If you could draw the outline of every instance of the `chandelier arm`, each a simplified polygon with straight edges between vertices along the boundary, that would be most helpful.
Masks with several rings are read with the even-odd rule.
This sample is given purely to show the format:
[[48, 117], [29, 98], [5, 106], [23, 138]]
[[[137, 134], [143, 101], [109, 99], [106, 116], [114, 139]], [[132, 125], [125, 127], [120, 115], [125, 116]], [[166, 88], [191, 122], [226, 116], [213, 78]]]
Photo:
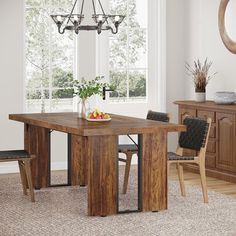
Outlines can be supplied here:
[[65, 30], [65, 26], [61, 32], [61, 27], [62, 26], [58, 27], [58, 31], [60, 34], [64, 34]]
[[82, 2], [80, 15], [82, 16], [83, 12], [84, 2], [84, 0]]
[[92, 0], [93, 7], [94, 13], [95, 16], [96, 14], [96, 10], [94, 0]]
[[97, 28], [98, 26], [97, 31], [97, 32], [99, 35], [102, 31], [102, 24], [100, 23], [99, 22]]
[[[105, 12], [101, 3], [100, 0], [98, 0], [100, 6], [102, 10], [104, 16], [106, 16]], [[106, 22], [108, 25], [108, 21], [106, 17]]]
[[118, 28], [117, 26], [115, 32], [114, 30], [111, 26], [107, 26], [106, 29], [109, 30], [110, 29], [112, 33], [113, 34], [117, 34], [118, 32]]
[[77, 2], [77, 0], [75, 0], [75, 2], [72, 9], [68, 18], [67, 23], [68, 24], [74, 10], [75, 6]]

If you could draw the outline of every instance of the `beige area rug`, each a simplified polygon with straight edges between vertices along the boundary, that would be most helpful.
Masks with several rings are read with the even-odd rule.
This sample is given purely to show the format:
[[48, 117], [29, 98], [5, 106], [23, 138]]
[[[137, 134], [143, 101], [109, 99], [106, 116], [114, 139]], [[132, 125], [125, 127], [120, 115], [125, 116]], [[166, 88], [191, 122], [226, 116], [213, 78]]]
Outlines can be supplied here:
[[[138, 235], [183, 236], [207, 235], [212, 236], [236, 235], [236, 198], [228, 197], [219, 193], [209, 192], [209, 204], [204, 204], [202, 200], [202, 192], [196, 187], [187, 187], [187, 198], [180, 197], [178, 182], [169, 181], [169, 209], [156, 213], [134, 213], [103, 217], [91, 217], [87, 216], [87, 189], [78, 187], [62, 187], [43, 189], [36, 191], [36, 203], [31, 203], [28, 198], [22, 194], [19, 176], [16, 174], [12, 175], [0, 175], [0, 236], [24, 236], [28, 235], [43, 236], [71, 236], [84, 235], [88, 236]], [[136, 195], [135, 191], [136, 187], [136, 182], [134, 170], [131, 171], [131, 179], [127, 195], [122, 197], [121, 205], [125, 208], [136, 203]], [[62, 173], [56, 177], [58, 182], [62, 181]]]

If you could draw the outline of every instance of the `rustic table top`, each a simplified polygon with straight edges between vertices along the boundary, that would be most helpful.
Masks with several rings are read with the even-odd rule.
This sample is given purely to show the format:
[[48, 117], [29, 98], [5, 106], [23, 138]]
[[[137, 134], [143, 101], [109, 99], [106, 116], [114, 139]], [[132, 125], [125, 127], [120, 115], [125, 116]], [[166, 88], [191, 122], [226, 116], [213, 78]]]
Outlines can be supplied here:
[[159, 131], [172, 132], [185, 131], [185, 126], [177, 124], [168, 123], [149, 120], [125, 116], [110, 114], [112, 120], [103, 122], [91, 122], [81, 118], [78, 118], [78, 113], [74, 112], [62, 112], [60, 113], [43, 113], [21, 114], [10, 114], [9, 119], [21, 122], [32, 125], [46, 128], [68, 133], [85, 136], [104, 135], [112, 135], [131, 134], [150, 133], [161, 132]]

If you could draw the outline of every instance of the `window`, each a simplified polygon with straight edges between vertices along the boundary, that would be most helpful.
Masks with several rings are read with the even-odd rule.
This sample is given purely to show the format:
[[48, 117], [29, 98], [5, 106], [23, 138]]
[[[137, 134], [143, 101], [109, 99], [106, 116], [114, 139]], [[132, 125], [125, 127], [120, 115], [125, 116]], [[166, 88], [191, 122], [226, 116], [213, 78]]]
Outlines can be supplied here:
[[73, 111], [73, 94], [72, 89], [67, 88], [69, 83], [74, 79], [74, 68], [76, 45], [73, 32], [68, 32], [63, 35], [59, 34], [55, 25], [50, 16], [52, 14], [69, 11], [71, 10], [73, 4], [73, 0], [26, 0], [25, 13], [26, 34], [25, 38], [26, 76], [25, 87], [26, 95], [26, 111], [30, 112], [51, 111]]
[[[73, 92], [68, 86], [72, 80], [78, 77], [76, 68], [80, 68], [81, 76], [84, 76], [83, 69], [83, 64], [76, 59], [78, 53], [77, 40], [82, 45], [87, 45], [87, 40], [69, 31], [62, 35], [57, 32], [57, 27], [49, 15], [54, 14], [69, 12], [73, 6], [74, 0], [26, 0], [26, 35], [25, 39], [26, 73], [25, 87], [26, 101], [26, 111], [30, 112], [51, 111], [73, 111]], [[114, 14], [120, 13], [126, 16], [119, 28], [119, 32], [115, 35], [103, 32], [100, 36], [101, 40], [97, 64], [102, 67], [101, 71], [95, 72], [96, 68], [91, 68], [95, 75], [105, 75], [117, 90], [110, 94], [110, 101], [114, 101], [119, 103], [136, 102], [153, 102], [157, 87], [153, 80], [157, 78], [156, 67], [157, 69], [157, 58], [156, 54], [157, 50], [156, 17], [157, 13], [156, 6], [156, 1], [130, 0], [102, 0], [109, 6], [107, 12]], [[97, 57], [96, 50], [90, 55]], [[89, 55], [79, 55], [80, 58], [85, 58]], [[86, 54], [82, 49], [81, 53]]]
[[127, 101], [135, 101], [146, 100], [147, 96], [147, 74], [148, 70], [147, 65], [147, 26], [147, 17], [148, 1], [138, 0], [110, 0], [109, 3], [111, 14], [121, 13], [127, 16], [120, 26], [118, 34], [114, 35], [110, 33], [109, 38], [109, 73], [110, 83], [114, 85], [117, 90], [110, 95], [111, 100]]

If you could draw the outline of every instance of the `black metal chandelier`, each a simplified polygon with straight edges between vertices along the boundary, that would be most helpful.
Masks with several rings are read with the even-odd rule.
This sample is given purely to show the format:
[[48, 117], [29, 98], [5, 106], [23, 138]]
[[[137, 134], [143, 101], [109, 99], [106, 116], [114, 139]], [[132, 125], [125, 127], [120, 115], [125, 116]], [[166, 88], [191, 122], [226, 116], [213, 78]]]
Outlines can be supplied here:
[[60, 15], [62, 14], [55, 15], [51, 15], [52, 18], [56, 24], [58, 28], [58, 33], [62, 34], [67, 30], [71, 30], [78, 34], [80, 30], [85, 30], [89, 31], [93, 30], [97, 30], [98, 35], [99, 34], [104, 30], [111, 30], [112, 33], [115, 34], [118, 32], [118, 27], [125, 17], [124, 15], [109, 15], [105, 14], [105, 12], [103, 8], [100, 0], [97, 0], [101, 9], [102, 13], [101, 14], [97, 14], [96, 10], [95, 3], [96, 0], [91, 0], [92, 2], [94, 15], [93, 13], [92, 17], [95, 23], [94, 25], [81, 25], [82, 20], [83, 22], [84, 17], [83, 12], [84, 4], [84, 0], [82, 0], [80, 14], [75, 14], [73, 13], [75, 8], [75, 6], [78, 0], [75, 0], [75, 2], [70, 13], [71, 14]]

